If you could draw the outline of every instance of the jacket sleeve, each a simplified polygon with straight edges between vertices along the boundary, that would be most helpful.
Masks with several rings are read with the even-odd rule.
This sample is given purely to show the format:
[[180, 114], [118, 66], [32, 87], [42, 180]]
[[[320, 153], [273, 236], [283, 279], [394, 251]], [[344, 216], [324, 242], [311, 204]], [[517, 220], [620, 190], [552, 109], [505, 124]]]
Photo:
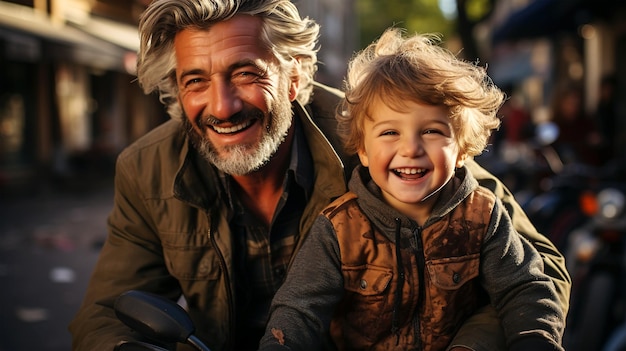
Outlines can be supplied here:
[[332, 226], [326, 217], [320, 215], [316, 220], [309, 234], [298, 252], [283, 284], [275, 295], [270, 308], [270, 315], [265, 334], [261, 340], [259, 350], [267, 351], [272, 350], [334, 350], [329, 333], [330, 323], [335, 307], [343, 296], [343, 279], [340, 260], [339, 249]]
[[506, 337], [508, 350], [528, 350], [532, 344], [534, 350], [562, 350], [561, 344], [565, 323], [565, 313], [562, 309], [553, 282], [544, 272], [544, 266], [539, 254], [529, 242], [514, 231], [509, 216], [501, 207], [500, 203], [496, 202], [489, 230], [481, 251], [481, 282], [487, 292], [501, 322]]
[[[544, 271], [554, 283], [562, 311], [566, 314], [569, 308], [569, 301], [571, 286], [571, 279], [567, 271], [564, 258], [551, 241], [542, 234], [537, 231], [511, 193], [498, 179], [483, 168], [474, 161], [467, 161], [466, 165], [474, 177], [478, 180], [479, 184], [491, 190], [498, 197], [510, 216], [514, 229], [532, 245], [539, 253], [544, 263]], [[498, 341], [503, 339], [503, 333], [497, 318], [493, 318], [495, 311], [491, 308], [487, 308], [472, 316], [468, 321], [466, 321], [453, 340], [450, 346], [463, 346], [478, 351], [490, 351], [489, 345], [498, 344]]]
[[116, 166], [114, 205], [108, 220], [108, 234], [93, 272], [82, 304], [69, 327], [72, 337], [72, 351], [112, 350], [117, 343], [124, 340], [143, 340], [117, 319], [113, 309], [115, 298], [127, 290], [135, 289], [154, 292], [174, 299], [180, 295], [180, 290], [175, 280], [168, 274], [162, 252], [161, 246], [143, 201], [139, 194], [138, 177], [132, 175], [119, 157]]

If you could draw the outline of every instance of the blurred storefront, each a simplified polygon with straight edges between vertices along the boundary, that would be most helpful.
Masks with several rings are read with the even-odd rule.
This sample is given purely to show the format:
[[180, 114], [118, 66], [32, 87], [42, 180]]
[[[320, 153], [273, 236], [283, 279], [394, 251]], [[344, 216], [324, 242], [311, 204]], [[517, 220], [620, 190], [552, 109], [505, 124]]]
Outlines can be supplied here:
[[523, 93], [528, 107], [537, 121], [550, 119], [550, 103], [556, 91], [563, 87], [576, 85], [584, 88], [584, 110], [590, 117], [596, 114], [600, 96], [600, 86], [604, 77], [614, 76], [617, 83], [616, 95], [618, 120], [616, 135], [620, 143], [615, 149], [626, 150], [626, 67], [618, 64], [626, 59], [626, 10], [626, 2], [610, 0], [499, 0], [490, 22], [485, 25], [480, 35], [489, 51], [490, 63], [490, 73], [496, 84], [503, 86], [513, 86]]
[[[112, 162], [123, 147], [168, 118], [156, 95], [145, 96], [135, 81], [136, 52], [139, 44], [137, 29], [138, 17], [151, 0], [16, 0], [0, 2], [0, 193], [15, 187], [28, 188], [48, 179], [75, 179], [90, 173], [101, 174], [112, 169]], [[320, 22], [323, 31], [320, 43], [318, 81], [338, 86], [342, 83], [348, 59], [355, 49], [357, 33], [353, 13], [354, 1], [309, 0], [295, 2], [302, 12]]]
[[[92, 10], [100, 4], [96, 1], [58, 0], [19, 4], [0, 1], [0, 192], [17, 188], [25, 189], [36, 188], [38, 183], [54, 179], [73, 181], [93, 174], [101, 175], [112, 171], [113, 161], [119, 151], [127, 144], [167, 118], [156, 96], [145, 96], [135, 81], [134, 71], [138, 41], [136, 26], [130, 16], [123, 21], [93, 15]], [[119, 10], [119, 14], [131, 12]]]
[[303, 16], [307, 16], [314, 19], [320, 26], [320, 36], [319, 41], [320, 49], [318, 53], [318, 69], [316, 79], [321, 82], [336, 87], [341, 87], [346, 73], [348, 62], [358, 48], [359, 39], [357, 17], [355, 13], [355, 5], [357, 0], [295, 0], [294, 2]]

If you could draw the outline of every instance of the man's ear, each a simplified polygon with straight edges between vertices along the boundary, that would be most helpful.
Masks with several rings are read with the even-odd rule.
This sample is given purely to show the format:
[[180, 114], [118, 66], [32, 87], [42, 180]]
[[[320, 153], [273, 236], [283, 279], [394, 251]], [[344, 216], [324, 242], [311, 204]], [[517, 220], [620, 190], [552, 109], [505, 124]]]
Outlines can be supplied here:
[[292, 70], [290, 77], [289, 98], [291, 102], [297, 99], [300, 87], [300, 79], [302, 72], [300, 63], [300, 59], [296, 58], [295, 57]]
[[292, 80], [290, 84], [289, 95], [289, 100], [293, 102], [294, 101], [295, 101], [298, 95], [299, 91], [299, 80], [296, 81]]

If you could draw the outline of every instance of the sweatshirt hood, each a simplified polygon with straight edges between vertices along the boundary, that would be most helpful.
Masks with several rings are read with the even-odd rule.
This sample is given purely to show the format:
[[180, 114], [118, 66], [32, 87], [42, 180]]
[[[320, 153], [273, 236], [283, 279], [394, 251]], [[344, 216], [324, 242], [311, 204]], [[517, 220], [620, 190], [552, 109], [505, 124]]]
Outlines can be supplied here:
[[[373, 224], [389, 237], [389, 239], [395, 242], [395, 234], [398, 224], [405, 228], [413, 228], [417, 227], [417, 223], [408, 217], [386, 203], [383, 199], [380, 187], [374, 183], [369, 173], [369, 169], [360, 165], [354, 169], [349, 182], [349, 189], [358, 196], [358, 204]], [[432, 212], [424, 227], [444, 216], [463, 201], [470, 193], [478, 187], [478, 183], [468, 171], [465, 167], [457, 169], [454, 176], [440, 191], [440, 196], [435, 204]]]

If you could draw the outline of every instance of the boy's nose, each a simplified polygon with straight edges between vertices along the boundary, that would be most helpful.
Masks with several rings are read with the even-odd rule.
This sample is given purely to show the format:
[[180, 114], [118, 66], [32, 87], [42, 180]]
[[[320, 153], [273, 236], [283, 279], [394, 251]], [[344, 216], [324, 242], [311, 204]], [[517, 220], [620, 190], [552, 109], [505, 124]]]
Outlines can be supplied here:
[[402, 156], [411, 157], [415, 157], [420, 156], [423, 152], [422, 142], [417, 137], [412, 137], [410, 138], [404, 138], [402, 144], [400, 151]]

